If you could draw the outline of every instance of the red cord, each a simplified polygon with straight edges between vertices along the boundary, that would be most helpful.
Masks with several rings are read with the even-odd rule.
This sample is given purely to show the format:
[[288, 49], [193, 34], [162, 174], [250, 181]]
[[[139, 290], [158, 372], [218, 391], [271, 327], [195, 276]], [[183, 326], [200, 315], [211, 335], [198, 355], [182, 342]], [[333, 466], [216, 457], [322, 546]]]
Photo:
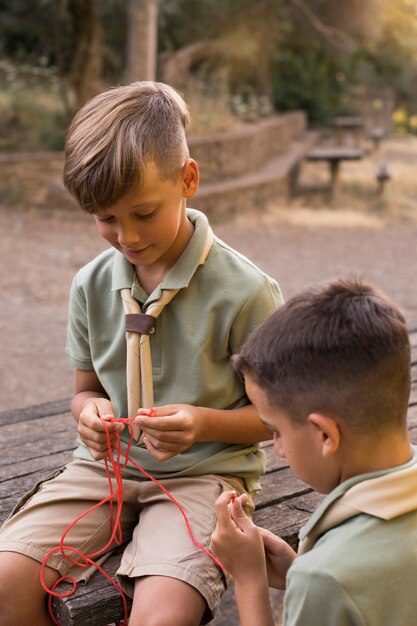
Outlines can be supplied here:
[[[120, 546], [123, 541], [120, 521], [124, 491], [121, 473], [128, 463], [132, 465], [151, 481], [155, 483], [179, 510], [184, 520], [190, 539], [196, 546], [210, 557], [219, 568], [225, 569], [219, 560], [206, 548], [199, 543], [193, 534], [190, 523], [183, 508], [175, 498], [161, 483], [128, 456], [133, 442], [133, 432], [132, 423], [135, 418], [115, 418], [107, 421], [101, 420], [105, 428], [108, 450], [113, 450], [108, 459], [104, 461], [109, 487], [109, 495], [76, 518], [65, 530], [60, 540], [60, 544], [48, 552], [41, 565], [40, 574], [41, 585], [48, 595], [48, 610], [55, 625], [60, 626], [59, 622], [54, 615], [52, 609], [52, 601], [53, 597], [63, 598], [68, 597], [75, 593], [77, 585], [75, 578], [70, 575], [61, 576], [49, 589], [44, 581], [44, 573], [47, 562], [52, 554], [59, 551], [62, 557], [70, 563], [83, 568], [92, 565], [113, 585], [122, 598], [124, 611], [124, 620], [119, 622], [117, 626], [128, 626], [128, 607], [125, 595], [120, 586], [93, 560], [108, 550], [113, 541]], [[105, 546], [96, 552], [86, 555], [75, 548], [65, 544], [66, 537], [72, 528], [82, 519], [105, 503], [109, 503], [111, 534], [109, 539]], [[121, 450], [120, 434], [116, 433], [116, 445], [112, 448], [108, 426], [108, 422], [118, 422], [127, 425], [130, 431], [130, 436], [125, 453]], [[71, 582], [72, 586], [71, 590], [65, 593], [59, 593], [55, 591], [56, 585], [65, 580]], [[113, 490], [112, 479], [109, 467], [110, 462], [116, 484], [115, 490]], [[79, 557], [82, 562], [74, 560], [70, 553]], [[155, 415], [155, 410], [150, 408], [149, 415]], [[125, 459], [121, 462], [122, 456]]]

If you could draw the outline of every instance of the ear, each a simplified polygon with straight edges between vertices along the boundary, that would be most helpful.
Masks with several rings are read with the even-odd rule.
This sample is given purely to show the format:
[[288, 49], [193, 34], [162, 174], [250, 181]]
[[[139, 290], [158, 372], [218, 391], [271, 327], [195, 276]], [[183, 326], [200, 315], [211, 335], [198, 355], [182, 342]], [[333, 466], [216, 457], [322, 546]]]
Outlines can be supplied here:
[[328, 458], [334, 455], [339, 450], [341, 439], [341, 433], [338, 422], [334, 418], [318, 413], [311, 413], [307, 419], [308, 423], [314, 428], [318, 437], [318, 441], [323, 458]]
[[183, 197], [188, 198], [192, 198], [196, 193], [198, 189], [199, 183], [199, 171], [197, 163], [192, 159], [188, 158], [185, 162], [182, 168], [183, 192]]

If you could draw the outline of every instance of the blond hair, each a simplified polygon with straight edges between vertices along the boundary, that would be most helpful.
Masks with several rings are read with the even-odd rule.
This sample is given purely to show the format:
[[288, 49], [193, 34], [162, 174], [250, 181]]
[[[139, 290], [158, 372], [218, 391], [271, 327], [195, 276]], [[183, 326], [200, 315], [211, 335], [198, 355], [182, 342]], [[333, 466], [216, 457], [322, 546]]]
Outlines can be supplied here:
[[185, 129], [190, 120], [188, 107], [178, 92], [166, 84], [149, 81], [143, 81], [111, 89], [94, 97], [75, 115], [68, 132], [65, 151], [64, 182], [67, 189], [85, 211], [91, 213], [99, 212], [113, 205], [136, 185], [141, 185], [143, 180], [143, 169], [150, 161], [154, 161], [160, 169], [162, 179], [177, 180], [184, 160], [189, 156], [185, 135]]

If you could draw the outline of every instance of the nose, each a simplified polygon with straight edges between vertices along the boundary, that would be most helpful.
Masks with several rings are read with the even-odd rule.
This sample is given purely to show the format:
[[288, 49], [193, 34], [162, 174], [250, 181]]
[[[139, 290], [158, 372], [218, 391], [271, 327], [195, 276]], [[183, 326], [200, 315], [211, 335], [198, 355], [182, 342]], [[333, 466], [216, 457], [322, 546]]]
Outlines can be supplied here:
[[128, 248], [140, 242], [140, 235], [138, 231], [134, 228], [132, 224], [128, 223], [119, 223], [117, 231], [117, 235], [119, 244], [123, 247]]

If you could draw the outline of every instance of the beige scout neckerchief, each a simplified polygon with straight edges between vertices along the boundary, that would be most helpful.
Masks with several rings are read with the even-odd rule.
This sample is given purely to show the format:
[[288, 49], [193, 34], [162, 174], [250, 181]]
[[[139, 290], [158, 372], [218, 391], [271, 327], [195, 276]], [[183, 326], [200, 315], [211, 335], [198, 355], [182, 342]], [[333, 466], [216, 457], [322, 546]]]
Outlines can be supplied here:
[[306, 536], [299, 542], [298, 556], [311, 549], [319, 537], [332, 528], [351, 518], [363, 513], [386, 520], [390, 520], [417, 509], [417, 463], [409, 467], [375, 478], [363, 481], [351, 488], [331, 505]]
[[[151, 352], [149, 335], [155, 333], [155, 323], [163, 308], [169, 303], [180, 289], [162, 289], [159, 299], [149, 306], [146, 314], [142, 313], [138, 301], [132, 297], [130, 289], [121, 289], [121, 295], [125, 314], [126, 328], [126, 339], [127, 353], [126, 368], [128, 411], [128, 417], [136, 416], [138, 408], [151, 408], [154, 403]], [[204, 264], [213, 243], [213, 232], [209, 226], [206, 239], [199, 261], [198, 265]], [[137, 425], [133, 425], [135, 441], [139, 442], [141, 432]]]

